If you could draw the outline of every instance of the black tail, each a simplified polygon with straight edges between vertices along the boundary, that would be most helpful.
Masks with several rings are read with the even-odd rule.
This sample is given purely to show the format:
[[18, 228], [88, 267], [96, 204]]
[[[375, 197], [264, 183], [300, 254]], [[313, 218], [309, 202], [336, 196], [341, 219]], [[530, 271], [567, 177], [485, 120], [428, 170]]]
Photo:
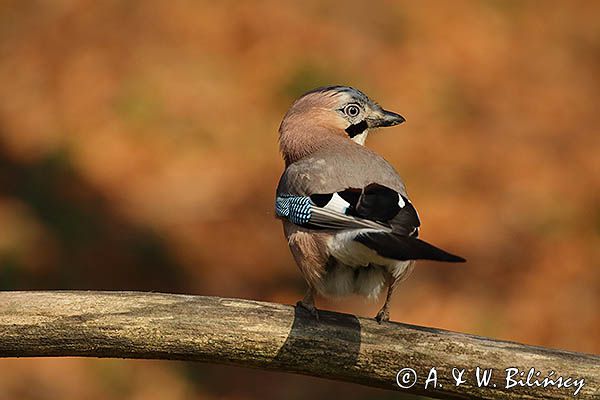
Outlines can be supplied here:
[[451, 254], [426, 242], [416, 238], [384, 232], [365, 232], [357, 235], [354, 240], [359, 242], [376, 251], [380, 256], [403, 261], [406, 260], [416, 260], [420, 259], [441, 261], [446, 262], [466, 262], [464, 258]]

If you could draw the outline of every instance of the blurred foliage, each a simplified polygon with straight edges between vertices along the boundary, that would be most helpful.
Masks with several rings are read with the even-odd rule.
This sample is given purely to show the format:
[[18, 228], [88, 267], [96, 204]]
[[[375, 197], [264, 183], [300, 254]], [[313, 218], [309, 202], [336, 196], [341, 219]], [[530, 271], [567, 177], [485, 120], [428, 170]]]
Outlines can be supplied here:
[[[0, 3], [0, 241], [0, 290], [56, 289], [152, 290], [238, 297], [293, 303], [301, 296], [305, 286], [289, 254], [279, 222], [273, 218], [273, 192], [283, 166], [277, 148], [277, 128], [284, 112], [298, 95], [319, 85], [346, 84], [357, 86], [387, 108], [407, 117], [403, 126], [372, 134], [367, 144], [385, 156], [402, 174], [423, 220], [423, 238], [469, 258], [467, 265], [453, 266], [422, 262], [394, 299], [391, 319], [576, 351], [598, 353], [600, 321], [600, 112], [600, 3], [591, 1], [540, 3], [527, 1], [306, 2], [193, 2], [60, 0], [51, 2], [7, 0]], [[398, 398], [396, 394], [297, 376], [209, 365], [143, 361], [51, 360], [5, 360], [0, 363], [0, 399], [87, 398], [232, 398]], [[354, 298], [336, 302], [319, 299], [318, 306], [372, 316], [379, 305]]]
[[[307, 91], [307, 88], [314, 88], [332, 85], [339, 81], [340, 77], [336, 77], [334, 73], [326, 71], [323, 69], [313, 65], [301, 65], [293, 72], [289, 78], [289, 81], [282, 85], [282, 95], [288, 102], [292, 102], [297, 98]], [[342, 81], [337, 84], [343, 84]]]
[[[0, 276], [6, 274], [5, 289], [67, 288], [72, 289], [104, 289], [169, 290], [180, 291], [184, 289], [181, 268], [172, 258], [162, 240], [148, 227], [131, 227], [124, 221], [118, 220], [110, 213], [105, 197], [86, 184], [73, 168], [66, 151], [50, 152], [34, 162], [22, 165], [13, 162], [0, 153], [0, 193], [17, 201], [29, 210], [42, 232], [39, 243], [26, 250], [34, 254], [22, 254], [6, 251], [4, 260], [0, 262]], [[22, 263], [29, 263], [30, 268], [26, 268]], [[12, 281], [14, 286], [7, 285]]]

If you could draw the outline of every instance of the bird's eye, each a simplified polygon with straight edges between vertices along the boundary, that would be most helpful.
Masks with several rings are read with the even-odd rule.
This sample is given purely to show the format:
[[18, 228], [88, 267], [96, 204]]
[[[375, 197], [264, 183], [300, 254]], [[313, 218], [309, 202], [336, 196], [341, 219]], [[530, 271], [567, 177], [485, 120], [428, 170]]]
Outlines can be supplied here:
[[350, 117], [355, 117], [359, 115], [360, 111], [360, 109], [358, 105], [354, 104], [348, 104], [344, 109], [344, 113]]

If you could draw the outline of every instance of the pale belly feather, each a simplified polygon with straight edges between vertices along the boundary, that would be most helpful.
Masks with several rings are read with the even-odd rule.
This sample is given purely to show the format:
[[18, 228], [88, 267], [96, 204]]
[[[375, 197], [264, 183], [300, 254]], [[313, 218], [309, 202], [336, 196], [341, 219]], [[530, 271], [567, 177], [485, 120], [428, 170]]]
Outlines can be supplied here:
[[327, 242], [329, 253], [336, 261], [329, 265], [320, 290], [321, 294], [328, 296], [340, 296], [355, 294], [366, 296], [370, 299], [376, 299], [381, 292], [386, 286], [391, 276], [397, 279], [402, 278], [409, 272], [410, 261], [399, 261], [380, 256], [375, 251], [360, 243], [353, 240], [358, 231], [344, 231], [331, 236]]

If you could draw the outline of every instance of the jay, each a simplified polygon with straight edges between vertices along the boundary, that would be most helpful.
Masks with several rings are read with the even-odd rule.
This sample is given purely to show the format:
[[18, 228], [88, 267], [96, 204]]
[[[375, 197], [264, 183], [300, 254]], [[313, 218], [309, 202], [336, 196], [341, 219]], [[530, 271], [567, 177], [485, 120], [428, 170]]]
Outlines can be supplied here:
[[284, 232], [295, 261], [308, 285], [308, 291], [298, 305], [319, 318], [314, 303], [315, 294], [332, 297], [356, 294], [375, 299], [387, 288], [385, 302], [375, 318], [380, 323], [389, 320], [390, 299], [397, 285], [411, 273], [415, 260], [423, 259], [450, 262], [465, 262], [463, 258], [449, 253], [418, 238], [420, 222], [417, 212], [408, 197], [404, 183], [393, 167], [381, 156], [364, 146], [368, 134], [372, 129], [397, 125], [405, 121], [401, 115], [385, 110], [356, 88], [343, 86], [330, 86], [312, 90], [297, 99], [285, 115], [279, 129], [279, 144], [286, 166], [277, 187], [275, 204], [276, 216], [282, 220]]

